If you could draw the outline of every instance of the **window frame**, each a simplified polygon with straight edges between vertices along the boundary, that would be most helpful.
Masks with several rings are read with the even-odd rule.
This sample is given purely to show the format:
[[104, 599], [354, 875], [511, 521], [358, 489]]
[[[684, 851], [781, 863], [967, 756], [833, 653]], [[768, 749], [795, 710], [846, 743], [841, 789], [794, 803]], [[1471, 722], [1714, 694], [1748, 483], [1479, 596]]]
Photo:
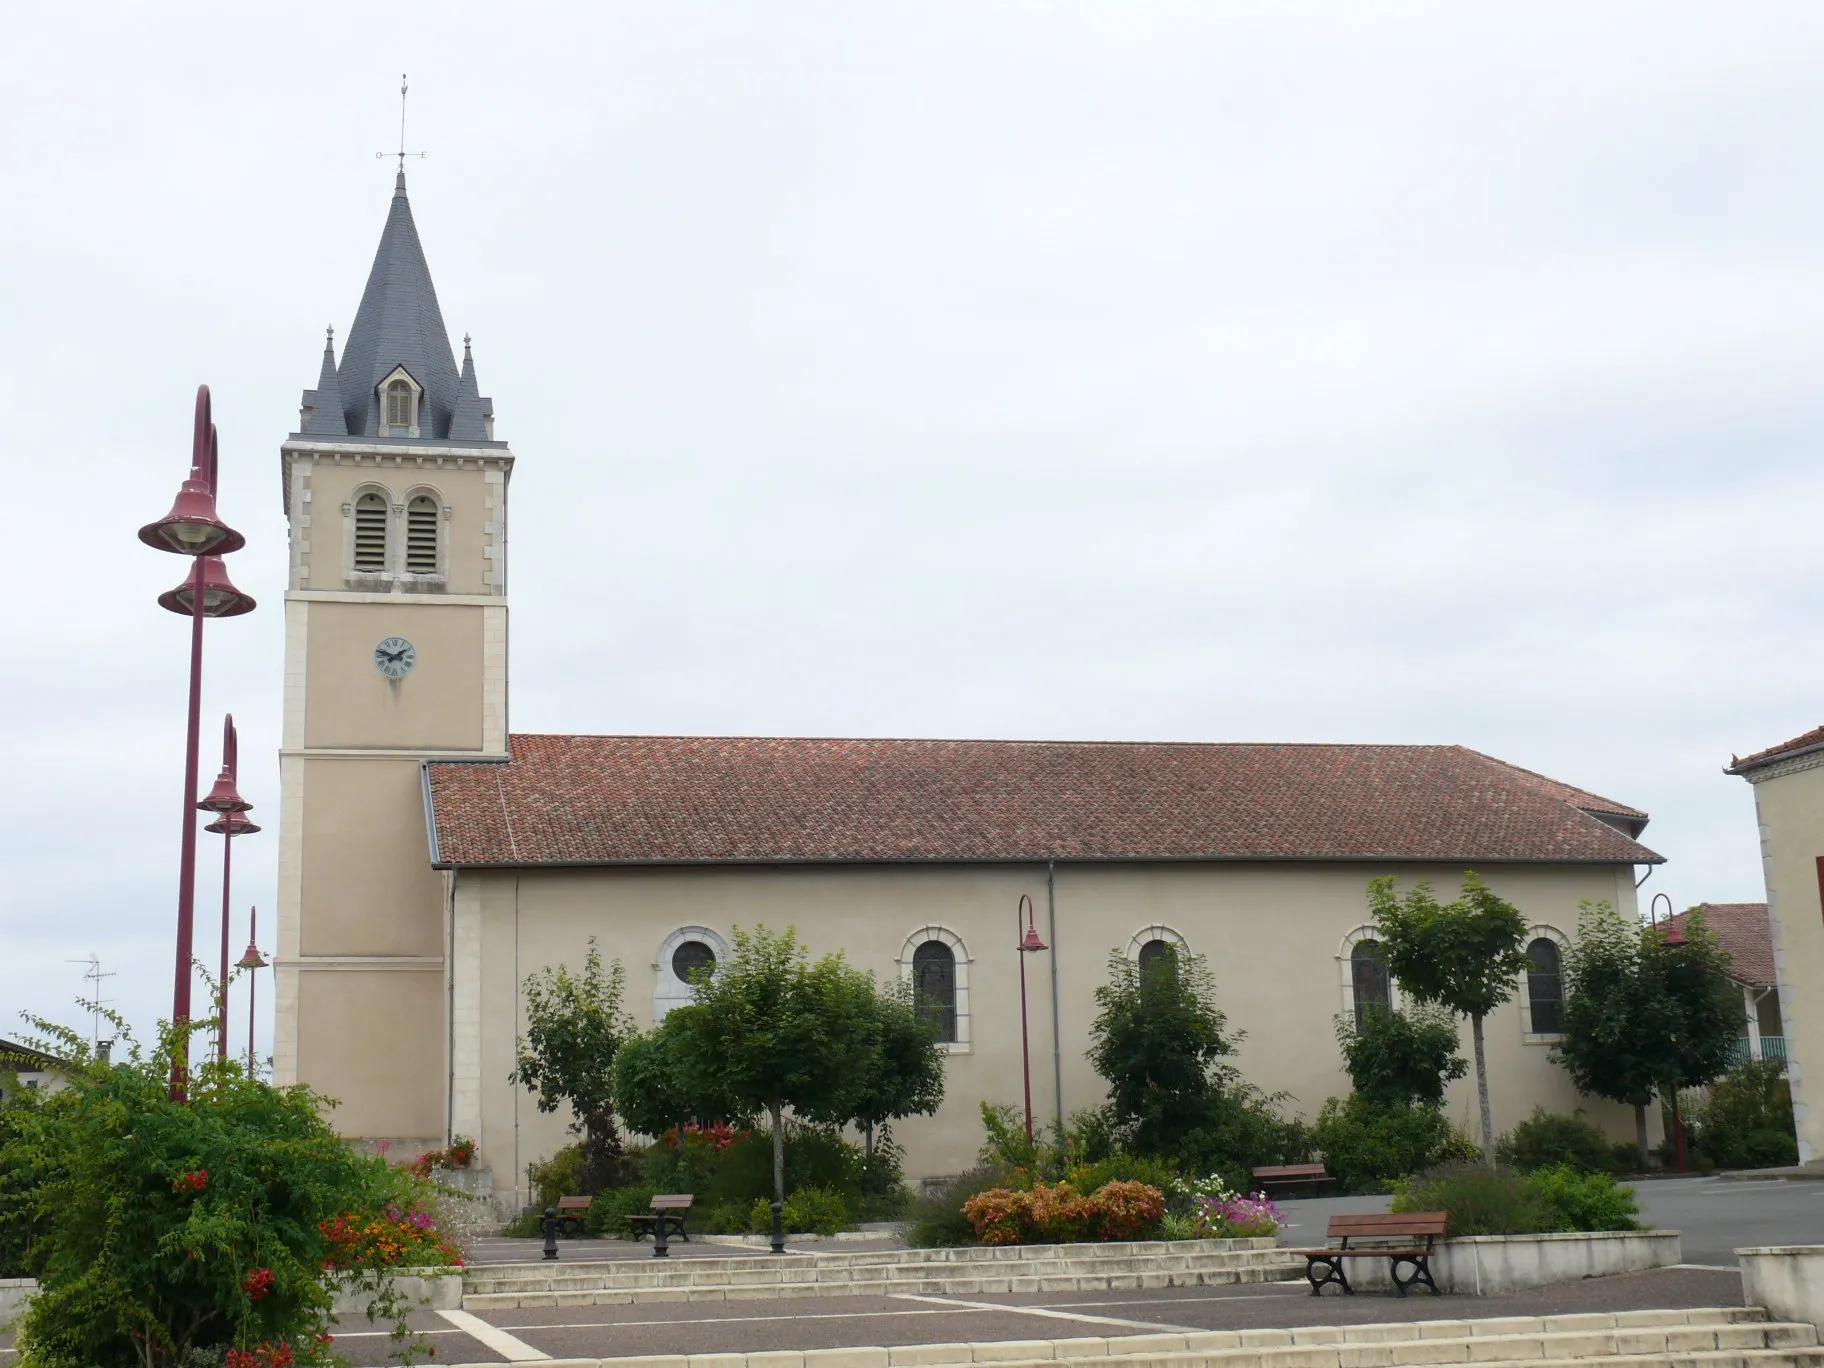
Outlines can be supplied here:
[[678, 949], [688, 942], [701, 941], [711, 949], [718, 967], [728, 962], [729, 948], [727, 940], [712, 928], [701, 925], [686, 925], [673, 930], [660, 945], [657, 956], [651, 967], [654, 973], [652, 1022], [656, 1027], [670, 1011], [692, 1002], [694, 997], [691, 985], [677, 976], [673, 968], [673, 959]]
[[[946, 1044], [954, 1043], [957, 1035], [956, 973], [957, 965], [955, 950], [943, 940], [932, 938], [919, 943], [912, 952], [912, 1000], [915, 1011], [924, 1021], [936, 1017], [940, 1028], [940, 1042]], [[920, 964], [937, 960], [940, 954], [948, 982], [947, 1002], [925, 998]], [[927, 1010], [927, 1002], [937, 1007], [936, 1011]]]
[[1520, 990], [1516, 995], [1519, 1005], [1522, 1040], [1524, 1045], [1545, 1046], [1560, 1043], [1564, 1037], [1562, 1031], [1544, 1032], [1535, 1029], [1532, 1005], [1530, 955], [1532, 945], [1539, 940], [1549, 941], [1557, 948], [1559, 967], [1559, 1002], [1562, 1022], [1564, 976], [1563, 972], [1564, 958], [1571, 945], [1570, 936], [1548, 923], [1529, 926], [1523, 946], [1529, 957], [1529, 968], [1521, 974]]
[[[450, 508], [439, 489], [428, 485], [417, 485], [407, 490], [402, 503], [400, 549], [398, 560], [398, 575], [401, 580], [408, 581], [413, 589], [443, 585], [448, 579], [447, 557], [449, 540], [446, 526], [450, 516]], [[432, 515], [432, 528], [435, 539], [433, 568], [429, 570], [414, 569], [410, 561], [413, 505], [421, 500], [428, 502]]]
[[[1354, 972], [1356, 945], [1369, 941], [1383, 945], [1384, 937], [1380, 929], [1372, 924], [1362, 924], [1348, 932], [1340, 942], [1336, 957], [1343, 1018], [1353, 1025], [1358, 1021]], [[1401, 1010], [1402, 998], [1397, 979], [1389, 971], [1387, 1008], [1391, 1011]]]
[[947, 927], [931, 924], [918, 928], [906, 937], [896, 961], [899, 976], [909, 991], [915, 991], [914, 960], [918, 948], [930, 941], [939, 941], [951, 949], [954, 965], [954, 993], [955, 1039], [941, 1043], [941, 1048], [948, 1054], [972, 1054], [972, 1017], [969, 981], [972, 959], [962, 938]]
[[[381, 585], [393, 578], [398, 542], [394, 527], [397, 508], [390, 489], [376, 482], [363, 482], [351, 491], [347, 502], [341, 506], [344, 517], [344, 580], [350, 588], [369, 588]], [[369, 499], [378, 499], [382, 516], [383, 537], [380, 564], [377, 568], [359, 565], [357, 558], [360, 542], [358, 531], [363, 502]]]

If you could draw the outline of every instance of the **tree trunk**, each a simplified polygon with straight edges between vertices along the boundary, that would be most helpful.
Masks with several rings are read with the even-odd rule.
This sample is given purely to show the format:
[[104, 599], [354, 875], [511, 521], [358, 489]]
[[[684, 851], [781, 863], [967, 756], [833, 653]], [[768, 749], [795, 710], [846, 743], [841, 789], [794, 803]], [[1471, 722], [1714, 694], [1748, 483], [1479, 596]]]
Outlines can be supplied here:
[[874, 1149], [874, 1125], [871, 1121], [863, 1126], [864, 1150], [864, 1163], [871, 1163]]
[[1478, 1092], [1484, 1163], [1493, 1168], [1495, 1160], [1491, 1109], [1485, 1059], [1483, 1020], [1481, 1015], [1473, 1015], [1471, 1019]]
[[1646, 1103], [1642, 1102], [1634, 1105], [1636, 1136], [1636, 1143], [1639, 1153], [1641, 1169], [1643, 1173], [1647, 1171], [1649, 1160], [1649, 1145]]
[[772, 1122], [775, 1192], [775, 1200], [781, 1202], [785, 1200], [784, 1187], [784, 1137], [782, 1115], [782, 1104], [774, 1103], [770, 1108]]

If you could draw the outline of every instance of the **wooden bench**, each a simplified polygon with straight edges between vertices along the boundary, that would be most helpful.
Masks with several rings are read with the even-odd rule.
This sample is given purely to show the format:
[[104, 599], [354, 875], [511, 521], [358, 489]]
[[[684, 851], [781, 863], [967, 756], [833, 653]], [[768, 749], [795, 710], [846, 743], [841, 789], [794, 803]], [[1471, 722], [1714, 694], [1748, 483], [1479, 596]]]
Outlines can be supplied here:
[[648, 1235], [657, 1236], [661, 1229], [688, 1243], [689, 1237], [684, 1224], [685, 1214], [695, 1200], [693, 1194], [662, 1194], [653, 1196], [650, 1205], [650, 1214], [629, 1214], [625, 1218], [632, 1229], [633, 1237], [636, 1241]]
[[1328, 1183], [1331, 1179], [1322, 1163], [1311, 1163], [1258, 1167], [1252, 1170], [1253, 1181], [1262, 1191], [1271, 1186], [1293, 1186], [1308, 1185], [1317, 1186]]
[[[1449, 1213], [1441, 1212], [1341, 1215], [1330, 1218], [1326, 1238], [1341, 1243], [1324, 1249], [1289, 1250], [1290, 1255], [1305, 1257], [1312, 1295], [1321, 1295], [1322, 1287], [1335, 1281], [1348, 1296], [1354, 1293], [1341, 1264], [1347, 1258], [1388, 1258], [1389, 1272], [1399, 1295], [1404, 1297], [1411, 1286], [1423, 1283], [1434, 1295], [1439, 1293], [1428, 1265], [1436, 1239], [1446, 1234]], [[1349, 1247], [1352, 1239], [1378, 1242], [1366, 1247]], [[1402, 1278], [1401, 1265], [1409, 1265], [1412, 1273]], [[1423, 1237], [1422, 1248], [1415, 1242]]]
[[559, 1233], [574, 1236], [583, 1234], [584, 1220], [594, 1198], [587, 1196], [566, 1196], [559, 1199], [556, 1208]]

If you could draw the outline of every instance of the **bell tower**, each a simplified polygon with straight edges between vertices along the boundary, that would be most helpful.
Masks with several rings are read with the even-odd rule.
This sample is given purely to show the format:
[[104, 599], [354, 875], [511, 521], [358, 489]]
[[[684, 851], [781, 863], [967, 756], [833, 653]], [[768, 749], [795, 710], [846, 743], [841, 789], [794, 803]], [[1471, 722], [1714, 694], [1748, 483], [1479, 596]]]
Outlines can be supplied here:
[[304, 392], [298, 427], [279, 448], [291, 563], [286, 596], [274, 1077], [279, 1083], [304, 1082], [341, 1102], [331, 1119], [343, 1134], [427, 1146], [447, 1139], [450, 1099], [450, 919], [444, 877], [429, 867], [421, 763], [427, 759], [504, 759], [507, 751], [507, 493], [514, 455], [494, 434], [492, 401], [480, 395], [468, 339], [458, 368], [415, 225], [401, 169], [366, 286], [337, 363], [332, 331], [315, 388]]

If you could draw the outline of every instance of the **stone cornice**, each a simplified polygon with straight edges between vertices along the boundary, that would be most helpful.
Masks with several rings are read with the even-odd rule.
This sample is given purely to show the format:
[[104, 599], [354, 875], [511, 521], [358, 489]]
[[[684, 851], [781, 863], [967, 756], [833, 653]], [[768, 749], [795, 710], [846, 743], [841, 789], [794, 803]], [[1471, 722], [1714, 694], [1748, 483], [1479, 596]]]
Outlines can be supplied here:
[[1738, 773], [1751, 784], [1756, 785], [1793, 774], [1824, 767], [1824, 748], [1816, 748], [1784, 758], [1777, 758]]
[[415, 442], [409, 439], [382, 439], [365, 438], [337, 440], [293, 434], [280, 447], [284, 511], [289, 518], [291, 511], [291, 482], [288, 476], [294, 462], [303, 457], [315, 463], [384, 469], [442, 469], [495, 470], [509, 477], [516, 458], [505, 442], [464, 444]]

